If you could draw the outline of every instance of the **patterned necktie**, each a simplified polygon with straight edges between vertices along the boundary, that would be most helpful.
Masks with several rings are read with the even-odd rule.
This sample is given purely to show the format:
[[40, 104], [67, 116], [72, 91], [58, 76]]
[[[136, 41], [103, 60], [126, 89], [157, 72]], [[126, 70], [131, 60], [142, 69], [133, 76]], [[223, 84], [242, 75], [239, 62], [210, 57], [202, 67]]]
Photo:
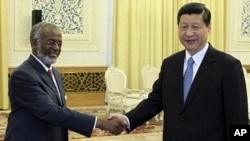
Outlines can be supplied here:
[[193, 67], [194, 61], [191, 56], [188, 60], [187, 67], [187, 68], [184, 75], [184, 83], [183, 81], [184, 85], [184, 96], [183, 94], [184, 101], [184, 103], [186, 99], [189, 92], [190, 87], [191, 87], [193, 76]]

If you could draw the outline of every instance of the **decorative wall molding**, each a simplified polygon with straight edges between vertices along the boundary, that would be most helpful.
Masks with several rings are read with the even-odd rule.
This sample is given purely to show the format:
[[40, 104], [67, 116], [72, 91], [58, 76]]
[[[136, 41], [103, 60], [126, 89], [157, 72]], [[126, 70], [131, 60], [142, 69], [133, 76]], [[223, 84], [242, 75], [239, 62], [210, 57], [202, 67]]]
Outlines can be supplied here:
[[228, 26], [229, 32], [229, 36], [228, 34], [229, 39], [228, 41], [229, 51], [250, 51], [250, 0], [242, 0], [234, 1], [236, 0], [231, 0], [227, 2], [229, 2], [228, 15], [228, 19], [229, 28]]

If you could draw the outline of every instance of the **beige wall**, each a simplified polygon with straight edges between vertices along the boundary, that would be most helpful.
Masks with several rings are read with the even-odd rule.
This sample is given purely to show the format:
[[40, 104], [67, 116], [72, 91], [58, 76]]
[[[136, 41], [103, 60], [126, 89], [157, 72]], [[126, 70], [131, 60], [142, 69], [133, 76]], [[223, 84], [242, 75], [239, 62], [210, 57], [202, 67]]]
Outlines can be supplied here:
[[[83, 5], [81, 5], [82, 15], [83, 21], [78, 21], [83, 24], [83, 34], [63, 34], [63, 43], [62, 52], [58, 61], [55, 65], [58, 66], [107, 66], [110, 61], [110, 55], [111, 43], [112, 23], [112, 6], [112, 0], [83, 0]], [[20, 64], [23, 60], [27, 58], [30, 53], [29, 37], [29, 33], [31, 29], [31, 16], [33, 8], [32, 5], [32, 0], [27, 0], [23, 1], [17, 0], [8, 0], [9, 24], [9, 47], [8, 51], [9, 67], [14, 67]], [[39, 5], [47, 4], [44, 2]], [[69, 1], [73, 4], [74, 1]]]
[[[250, 54], [249, 56], [250, 50], [250, 28], [249, 19], [245, 19], [249, 16], [250, 10], [248, 6], [250, 2], [249, 0], [241, 0], [237, 1], [233, 0], [227, 0], [228, 7], [227, 12], [228, 13], [227, 18], [227, 36], [228, 34], [226, 51], [239, 59], [240, 59], [243, 64], [247, 64], [250, 65]], [[241, 34], [244, 32], [249, 32], [246, 34]], [[248, 5], [247, 3], [243, 2], [248, 2]]]

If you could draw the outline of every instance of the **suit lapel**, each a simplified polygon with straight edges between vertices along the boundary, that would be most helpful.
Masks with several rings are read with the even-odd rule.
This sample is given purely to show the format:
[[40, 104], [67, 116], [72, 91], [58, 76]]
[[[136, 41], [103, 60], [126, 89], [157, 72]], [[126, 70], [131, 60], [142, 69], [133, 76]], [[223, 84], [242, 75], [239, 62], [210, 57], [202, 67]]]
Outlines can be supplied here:
[[[40, 75], [44, 84], [45, 84], [50, 88], [53, 90], [53, 94], [56, 94], [53, 96], [56, 96], [57, 100], [57, 102], [61, 105], [63, 104], [59, 101], [63, 101], [59, 99], [59, 96], [55, 85], [53, 81], [50, 77], [49, 75], [38, 61], [31, 55], [30, 56], [28, 60], [32, 65], [32, 68], [33, 66], [36, 71], [37, 71], [38, 75]], [[61, 87], [60, 89], [61, 86], [58, 85], [60, 91], [61, 91]], [[56, 75], [53, 76], [57, 77], [55, 76], [58, 74], [55, 73], [54, 73], [54, 70], [53, 71], [54, 74], [56, 74]], [[56, 77], [56, 80], [60, 80], [58, 79]], [[62, 92], [64, 92], [63, 90]]]
[[[45, 80], [45, 83], [47, 83], [49, 87], [53, 90], [53, 95], [54, 93], [56, 97], [59, 104], [62, 105], [64, 104], [60, 101], [62, 101], [60, 98], [57, 90], [55, 84], [52, 79], [52, 77], [51, 79], [49, 75], [47, 76], [48, 75], [44, 75], [43, 79]], [[57, 81], [54, 71], [53, 70], [53, 74], [56, 80]], [[60, 89], [58, 83], [57, 84], [59, 90], [60, 92]], [[46, 70], [45, 73], [47, 73]]]
[[214, 60], [215, 62], [214, 54], [214, 50], [211, 45], [210, 47], [209, 45], [209, 47], [199, 68], [194, 79], [188, 95], [185, 103], [183, 108], [187, 107], [190, 102], [191, 102], [193, 97], [196, 95], [198, 90], [200, 86], [204, 84], [203, 81], [208, 77], [209, 77], [208, 75], [210, 70], [211, 70]]
[[55, 68], [53, 68], [54, 77], [55, 77], [60, 94], [61, 98], [61, 100], [59, 96], [56, 98], [60, 99], [60, 102], [62, 102], [62, 105], [65, 105], [64, 91], [63, 87], [63, 83], [61, 77], [61, 76], [56, 70], [55, 72]]
[[180, 57], [177, 57], [178, 59], [176, 63], [175, 64], [174, 71], [176, 72], [172, 74], [177, 75], [173, 77], [177, 79], [176, 80], [175, 82], [177, 82], [176, 87], [177, 87], [176, 91], [177, 91], [176, 93], [178, 94], [177, 97], [178, 100], [175, 102], [178, 102], [179, 106], [180, 104], [182, 108], [183, 104], [183, 69], [184, 63], [185, 53], [185, 49], [180, 55]]

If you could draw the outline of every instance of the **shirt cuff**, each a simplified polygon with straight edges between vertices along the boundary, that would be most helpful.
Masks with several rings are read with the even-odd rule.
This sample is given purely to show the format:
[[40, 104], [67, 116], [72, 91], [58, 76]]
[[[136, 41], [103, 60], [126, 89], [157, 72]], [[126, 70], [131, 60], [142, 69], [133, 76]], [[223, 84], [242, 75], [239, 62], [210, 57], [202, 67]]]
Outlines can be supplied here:
[[93, 130], [96, 129], [97, 117], [95, 117], [95, 122], [93, 128]]
[[130, 122], [127, 116], [123, 115], [124, 117], [127, 121], [128, 125], [126, 129], [127, 132], [131, 131], [130, 124]]

